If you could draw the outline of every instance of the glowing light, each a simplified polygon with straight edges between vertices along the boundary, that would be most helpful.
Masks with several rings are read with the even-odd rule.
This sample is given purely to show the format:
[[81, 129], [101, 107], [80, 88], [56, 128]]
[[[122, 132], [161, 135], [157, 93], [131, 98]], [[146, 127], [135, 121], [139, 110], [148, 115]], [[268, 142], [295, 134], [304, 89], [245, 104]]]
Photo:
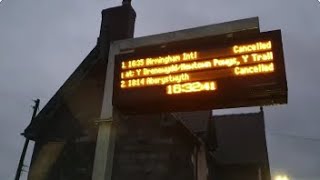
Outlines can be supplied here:
[[[230, 71], [224, 69], [229, 69], [233, 72], [235, 76], [243, 76], [274, 72], [274, 55], [272, 51], [272, 43], [269, 39], [265, 41], [259, 41], [249, 44], [243, 44], [231, 46], [225, 49], [221, 49], [216, 52], [211, 50], [183, 52], [175, 54], [165, 54], [161, 56], [132, 59], [121, 62], [120, 79], [120, 89], [133, 88], [139, 88], [149, 86], [164, 86], [166, 89], [166, 93], [170, 95], [177, 94], [198, 92], [207, 91], [212, 91], [216, 90], [216, 81], [201, 81], [200, 76], [204, 77], [204, 76], [199, 73], [202, 70], [211, 73], [211, 70], [217, 69], [221, 72], [228, 72], [223, 75], [219, 75], [219, 77], [230, 76]], [[208, 76], [206, 78], [201, 80], [208, 80]], [[211, 77], [210, 80], [215, 79], [215, 77]]]
[[[164, 75], [174, 73], [180, 73], [200, 70], [205, 69], [211, 69], [223, 67], [228, 67], [239, 66], [243, 64], [264, 62], [273, 60], [273, 54], [272, 50], [267, 52], [259, 53], [253, 53], [236, 57], [222, 58], [218, 59], [216, 58], [212, 60], [194, 61], [189, 62], [185, 63], [180, 63], [163, 66], [138, 68], [139, 69], [132, 69], [121, 72], [121, 79], [129, 79], [142, 77], [160, 75]], [[144, 63], [137, 63], [143, 61], [138, 60], [133, 64], [142, 64]]]
[[156, 77], [147, 77], [138, 79], [122, 80], [121, 83], [120, 87], [123, 89], [125, 88], [129, 88], [140, 87], [149, 86], [164, 85], [177, 83], [186, 82], [190, 80], [190, 77], [188, 73], [180, 73], [182, 74], [171, 75]]
[[196, 60], [198, 57], [198, 52], [194, 51], [196, 52], [185, 53], [181, 54], [183, 55], [183, 59], [184, 61], [189, 60]]
[[272, 44], [271, 41], [266, 41], [268, 42], [258, 42], [253, 44], [243, 45], [237, 45], [233, 46], [233, 52], [236, 54], [242, 53], [255, 52], [263, 50], [270, 50], [272, 48]]
[[273, 60], [273, 52], [269, 52], [271, 51], [264, 53], [252, 53], [251, 55], [254, 62], [266, 61]]
[[272, 63], [268, 63], [270, 64], [261, 64], [249, 66], [241, 67], [235, 67], [234, 70], [235, 75], [247, 75], [254, 74], [265, 73], [269, 73], [274, 71], [274, 64]]
[[169, 85], [166, 87], [166, 93], [169, 95], [180, 94], [185, 93], [189, 93], [207, 91], [213, 91], [217, 89], [216, 82], [214, 81], [201, 82], [197, 81], [198, 82], [190, 82], [181, 84], [177, 84]]
[[289, 180], [289, 177], [286, 175], [277, 175], [274, 180]]
[[144, 67], [155, 66], [165, 65], [182, 62], [185, 61], [196, 60], [198, 57], [198, 52], [194, 51], [195, 52], [184, 52], [180, 54], [174, 55], [168, 55], [164, 56], [143, 58], [134, 60], [130, 60], [122, 62], [121, 67], [123, 69], [131, 69]]
[[213, 59], [213, 65], [216, 67], [225, 67], [223, 66], [229, 67], [237, 65], [240, 65], [240, 63], [237, 59], [236, 57], [230, 57], [232, 58], [220, 59]]
[[125, 71], [121, 73], [121, 78], [124, 79], [134, 78], [141, 77], [150, 76], [167, 74], [176, 73], [187, 72], [197, 70], [212, 68], [212, 64], [211, 61], [202, 61], [200, 62], [182, 63], [178, 64], [174, 64], [166, 66], [146, 68], [131, 70]]

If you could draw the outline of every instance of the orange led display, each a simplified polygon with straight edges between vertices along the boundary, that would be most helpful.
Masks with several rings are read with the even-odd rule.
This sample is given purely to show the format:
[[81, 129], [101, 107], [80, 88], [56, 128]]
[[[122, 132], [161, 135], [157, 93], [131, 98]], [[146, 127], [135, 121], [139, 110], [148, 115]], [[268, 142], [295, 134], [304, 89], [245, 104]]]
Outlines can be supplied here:
[[[214, 58], [198, 61], [195, 60], [190, 62], [184, 63], [185, 62], [168, 65], [153, 67], [141, 67], [136, 69], [126, 70], [121, 70], [121, 79], [130, 79], [134, 78], [154, 76], [188, 72], [203, 70], [216, 69], [224, 67], [236, 67], [244, 65], [260, 63], [271, 61], [273, 61], [273, 52], [271, 51], [260, 53], [252, 53], [244, 55], [225, 58]], [[239, 73], [234, 73], [237, 75]]]
[[[174, 87], [177, 89], [181, 83], [188, 87], [194, 82], [195, 87], [201, 84], [197, 81], [193, 81], [193, 72], [204, 71], [226, 68], [231, 68], [235, 76], [241, 76], [265, 73], [269, 73], [274, 71], [273, 56], [273, 52], [269, 49], [272, 45], [271, 40], [265, 43], [257, 42], [252, 45], [243, 45], [241, 46], [235, 45], [230, 48], [230, 51], [233, 52], [232, 56], [226, 57], [224, 58], [214, 57], [214, 51], [212, 58], [197, 59], [201, 56], [201, 52], [196, 51], [190, 52], [184, 52], [179, 55], [167, 55], [163, 57], [153, 58], [147, 58], [135, 60], [130, 60], [122, 63], [120, 74], [121, 79], [120, 86], [122, 89], [129, 88], [136, 88], [148, 86], [155, 86], [172, 84], [176, 85], [165, 87], [172, 90], [169, 92], [175, 92], [171, 89]], [[185, 88], [181, 88], [181, 93], [188, 93], [206, 91], [208, 90], [204, 88], [200, 88], [191, 90], [182, 90]], [[246, 51], [250, 51], [249, 54], [236, 55], [239, 51], [243, 52]], [[260, 51], [263, 49], [269, 50], [265, 52], [256, 52], [252, 50]], [[170, 94], [181, 94], [179, 93], [167, 93]], [[227, 77], [230, 74], [226, 74]], [[186, 82], [192, 82], [190, 83], [184, 83]]]
[[[273, 32], [262, 33], [250, 38], [239, 38], [239, 40], [232, 40], [220, 42], [212, 41], [208, 38], [204, 40], [189, 41], [181, 44], [187, 44], [186, 48], [181, 48], [175, 45], [167, 46], [173, 49], [159, 49], [151, 54], [152, 49], [141, 50], [120, 54], [116, 64], [115, 79], [115, 99], [116, 105], [121, 99], [121, 106], [125, 107], [130, 106], [133, 110], [135, 105], [130, 105], [131, 101], [144, 103], [159, 103], [163, 101], [163, 108], [167, 110], [168, 100], [176, 102], [170, 102], [180, 107], [189, 106], [186, 99], [205, 104], [210, 104], [210, 107], [231, 106], [242, 106], [241, 104], [250, 104], [244, 101], [249, 99], [253, 102], [259, 102], [254, 98], [265, 100], [262, 104], [269, 98], [272, 103], [286, 101], [286, 82], [284, 68], [281, 35], [280, 31], [271, 31]], [[186, 104], [179, 104], [182, 99]], [[214, 102], [218, 101], [219, 105]]]

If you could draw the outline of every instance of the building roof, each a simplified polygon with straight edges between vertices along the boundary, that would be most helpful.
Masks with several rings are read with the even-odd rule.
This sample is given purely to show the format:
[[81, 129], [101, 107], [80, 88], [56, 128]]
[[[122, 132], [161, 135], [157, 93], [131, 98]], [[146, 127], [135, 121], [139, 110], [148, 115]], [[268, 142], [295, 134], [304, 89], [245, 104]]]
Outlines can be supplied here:
[[[48, 132], [47, 132], [52, 124], [51, 122], [53, 119], [56, 123], [60, 119], [66, 122], [71, 121], [78, 118], [79, 114], [76, 114], [76, 105], [78, 100], [74, 97], [78, 96], [88, 90], [84, 88], [90, 84], [95, 84], [95, 88], [91, 88], [91, 91], [99, 92], [101, 93], [93, 96], [102, 96], [103, 85], [104, 85], [101, 81], [105, 79], [101, 76], [106, 68], [106, 63], [99, 59], [99, 48], [96, 46], [76, 69], [66, 81], [59, 89], [44, 107], [38, 114], [31, 122], [25, 130], [23, 134], [27, 137], [31, 139], [36, 139], [44, 135], [44, 133], [48, 135]], [[92, 112], [93, 116], [98, 114]]]
[[84, 134], [95, 139], [96, 137], [96, 131], [95, 120], [99, 119], [102, 103], [109, 49], [111, 41], [133, 37], [136, 13], [130, 5], [124, 5], [102, 10], [102, 18], [100, 34], [97, 45], [93, 49], [55, 94], [44, 107], [25, 130], [23, 134], [28, 138], [34, 140], [41, 138], [42, 139], [62, 139], [70, 138]]

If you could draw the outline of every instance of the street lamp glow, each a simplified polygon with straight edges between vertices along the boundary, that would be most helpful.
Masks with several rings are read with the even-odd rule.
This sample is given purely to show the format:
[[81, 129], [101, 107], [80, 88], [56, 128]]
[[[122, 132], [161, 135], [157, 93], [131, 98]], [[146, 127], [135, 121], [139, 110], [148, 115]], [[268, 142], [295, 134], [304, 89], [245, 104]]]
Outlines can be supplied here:
[[277, 175], [274, 180], [289, 180], [288, 176], [286, 175]]

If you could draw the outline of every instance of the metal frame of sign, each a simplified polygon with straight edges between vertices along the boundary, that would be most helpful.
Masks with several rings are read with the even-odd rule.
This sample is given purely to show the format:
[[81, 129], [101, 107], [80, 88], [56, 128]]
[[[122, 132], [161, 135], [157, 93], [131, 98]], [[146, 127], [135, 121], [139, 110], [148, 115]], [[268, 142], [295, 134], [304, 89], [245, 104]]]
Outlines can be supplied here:
[[[133, 39], [118, 41], [112, 44], [110, 51], [109, 62], [112, 57], [114, 67], [113, 95], [112, 104], [123, 112], [132, 113], [165, 112], [203, 110], [238, 107], [256, 106], [287, 103], [287, 89], [283, 57], [281, 35], [281, 31], [275, 31], [263, 33], [259, 33], [259, 26], [257, 18], [250, 18], [231, 22], [168, 33]], [[164, 86], [160, 85], [128, 88], [122, 89], [120, 85], [122, 80], [121, 73], [121, 63], [129, 60], [150, 57], [156, 57], [182, 53], [183, 52], [192, 52], [206, 50], [214, 50], [226, 48], [236, 45], [256, 42], [260, 41], [272, 40], [272, 48], [274, 68], [273, 73], [262, 73], [245, 76], [235, 76], [230, 74], [230, 70], [236, 67], [218, 67], [213, 70], [201, 70], [189, 73], [194, 77], [196, 73], [200, 82], [207, 80], [211, 82], [215, 82], [217, 87], [214, 91], [206, 91], [168, 95], [166, 92], [169, 85]], [[231, 55], [230, 52], [224, 52], [226, 56]], [[217, 76], [217, 72], [222, 73], [222, 77]], [[253, 55], [248, 52], [247, 55]], [[267, 50], [260, 53], [268, 52]]]
[[[148, 47], [136, 48], [133, 52], [129, 52], [116, 56], [114, 87], [114, 105], [125, 112], [168, 112], [228, 108], [269, 105], [276, 104], [287, 103], [287, 88], [281, 37], [281, 30], [247, 35], [229, 38], [225, 36], [217, 36], [181, 41], [164, 45], [160, 48], [149, 46]], [[210, 63], [215, 58], [226, 59], [225, 63], [234, 56], [241, 62], [241, 56], [251, 56], [252, 63], [243, 63], [238, 66], [223, 66], [224, 61], [222, 59], [221, 65], [213, 69], [202, 69], [184, 73], [179, 73], [154, 76], [140, 77], [125, 79], [121, 79], [121, 72], [126, 72], [130, 71], [121, 71], [121, 63], [125, 63], [129, 59], [141, 59], [149, 57], [165, 57], [169, 54], [177, 54], [181, 55], [185, 52], [200, 52], [208, 51], [212, 54], [216, 53], [216, 57], [209, 57], [202, 62], [206, 62]], [[129, 83], [141, 80], [150, 82], [158, 77], [166, 77], [178, 75], [189, 74], [191, 79], [184, 84], [181, 82], [171, 85], [163, 85], [159, 84], [144, 86], [125, 88], [120, 88], [121, 82]], [[272, 42], [272, 49], [243, 53], [238, 55], [230, 52], [230, 48], [240, 44], [254, 44], [258, 42], [268, 42]], [[212, 82], [215, 89], [212, 91], [206, 91], [186, 93], [181, 93], [181, 88], [186, 91], [190, 91], [190, 82]], [[258, 73], [253, 74], [235, 75], [233, 72], [243, 70], [244, 74], [248, 68], [255, 69]], [[178, 87], [178, 94], [168, 95], [167, 91], [168, 87], [173, 87]], [[166, 66], [162, 65], [149, 68], [144, 66], [133, 70], [153, 69]], [[269, 65], [272, 65], [272, 72], [258, 72], [263, 70], [268, 71]], [[265, 61], [254, 62], [253, 60], [262, 60], [265, 55]], [[267, 59], [271, 52], [272, 58], [273, 59]], [[191, 62], [200, 63], [198, 59]], [[210, 84], [204, 84], [209, 88]], [[261, 58], [256, 57], [260, 54]]]

